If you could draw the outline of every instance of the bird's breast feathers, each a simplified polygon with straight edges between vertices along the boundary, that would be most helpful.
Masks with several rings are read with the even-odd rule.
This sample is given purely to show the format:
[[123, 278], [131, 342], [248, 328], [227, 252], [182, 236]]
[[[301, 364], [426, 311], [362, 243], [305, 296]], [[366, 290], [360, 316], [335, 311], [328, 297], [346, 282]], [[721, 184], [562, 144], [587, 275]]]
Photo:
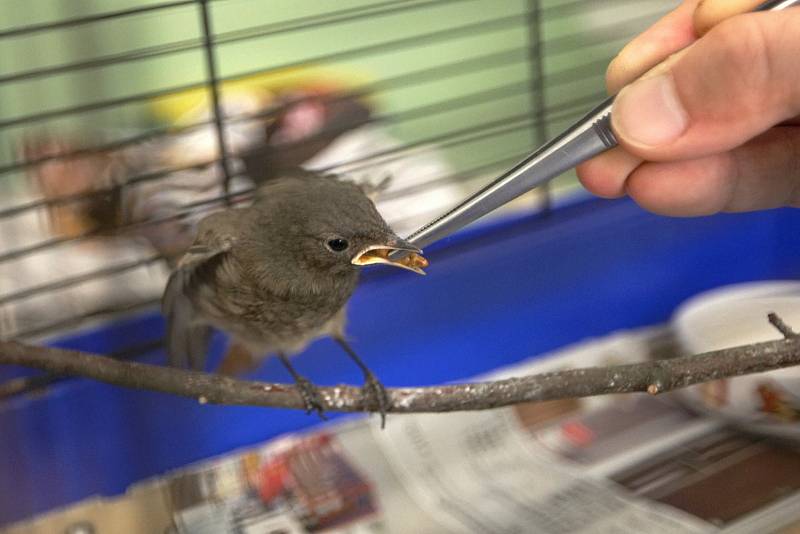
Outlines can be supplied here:
[[355, 287], [356, 280], [330, 280], [316, 285], [290, 286], [283, 284], [276, 286], [268, 276], [255, 279], [234, 272], [228, 267], [219, 272], [224, 280], [218, 276], [216, 282], [198, 287], [195, 302], [203, 314], [212, 325], [232, 335], [250, 347], [258, 347], [261, 353], [280, 351], [289, 353], [298, 352], [316, 338], [327, 335], [343, 334], [345, 307]]

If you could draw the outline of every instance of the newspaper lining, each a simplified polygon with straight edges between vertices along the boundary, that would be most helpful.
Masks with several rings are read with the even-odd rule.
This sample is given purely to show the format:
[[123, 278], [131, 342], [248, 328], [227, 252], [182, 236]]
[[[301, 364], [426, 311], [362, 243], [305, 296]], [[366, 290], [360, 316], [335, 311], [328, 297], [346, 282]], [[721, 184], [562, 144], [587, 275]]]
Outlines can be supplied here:
[[[230, 454], [133, 487], [124, 497], [94, 499], [8, 529], [8, 534], [64, 531], [74, 525], [90, 525], [95, 532], [282, 533], [326, 532], [355, 534], [378, 533], [611, 533], [800, 532], [800, 445], [748, 435], [727, 427], [719, 421], [691, 413], [669, 399], [637, 394], [525, 404], [509, 408], [475, 413], [390, 415], [386, 431], [368, 419], [323, 427], [310, 433], [284, 436], [256, 448]], [[485, 378], [536, 373], [560, 368], [640, 361], [648, 358], [661, 330], [651, 329], [621, 333], [571, 346], [553, 354], [501, 370]]]

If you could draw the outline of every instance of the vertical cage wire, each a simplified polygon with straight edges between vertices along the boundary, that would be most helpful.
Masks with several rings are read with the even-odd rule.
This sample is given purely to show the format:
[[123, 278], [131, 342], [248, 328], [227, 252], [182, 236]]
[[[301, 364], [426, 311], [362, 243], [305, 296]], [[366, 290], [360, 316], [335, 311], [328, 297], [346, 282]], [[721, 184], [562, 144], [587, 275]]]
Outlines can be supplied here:
[[[544, 144], [549, 138], [546, 120], [546, 96], [545, 92], [546, 80], [544, 64], [546, 53], [544, 35], [545, 30], [541, 15], [542, 7], [542, 0], [528, 0], [528, 18], [527, 22], [529, 34], [529, 57], [531, 86], [530, 90], [531, 104], [534, 121], [532, 125], [536, 146]], [[547, 215], [552, 208], [550, 184], [545, 184], [540, 187], [542, 194], [542, 214]]]
[[213, 116], [217, 144], [219, 152], [219, 163], [223, 172], [223, 191], [225, 198], [225, 202], [229, 207], [231, 204], [230, 190], [231, 174], [223, 124], [224, 120], [220, 102], [220, 90], [215, 55], [213, 34], [210, 9], [208, 0], [198, 0], [203, 36], [204, 53], [206, 61], [208, 89], [211, 95]]

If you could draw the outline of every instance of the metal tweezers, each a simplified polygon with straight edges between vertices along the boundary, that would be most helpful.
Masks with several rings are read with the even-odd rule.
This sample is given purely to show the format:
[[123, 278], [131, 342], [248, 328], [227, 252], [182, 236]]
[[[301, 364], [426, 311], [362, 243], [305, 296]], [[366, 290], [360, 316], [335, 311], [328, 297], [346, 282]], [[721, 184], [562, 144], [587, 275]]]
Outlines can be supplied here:
[[[548, 182], [579, 164], [618, 145], [611, 127], [611, 115], [615, 97], [611, 96], [559, 135], [544, 145], [485, 187], [462, 202], [456, 207], [417, 230], [406, 239], [420, 249], [456, 231], [536, 187]], [[800, 4], [800, 0], [772, 0], [759, 5], [754, 11], [780, 10]]]

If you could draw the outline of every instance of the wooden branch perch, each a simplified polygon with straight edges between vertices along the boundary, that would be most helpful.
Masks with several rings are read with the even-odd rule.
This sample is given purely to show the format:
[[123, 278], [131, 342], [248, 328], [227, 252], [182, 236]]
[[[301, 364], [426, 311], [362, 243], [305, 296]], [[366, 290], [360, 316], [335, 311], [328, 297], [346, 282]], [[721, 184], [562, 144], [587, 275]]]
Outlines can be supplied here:
[[[482, 410], [519, 403], [591, 396], [616, 393], [645, 392], [656, 394], [713, 380], [800, 365], [800, 338], [779, 319], [771, 316], [770, 321], [784, 335], [784, 339], [687, 356], [622, 365], [573, 369], [481, 383], [469, 383], [430, 387], [388, 388], [392, 407], [387, 411], [398, 413]], [[53, 373], [85, 377], [123, 387], [156, 391], [193, 398], [202, 403], [261, 406], [304, 409], [303, 399], [293, 385], [240, 380], [223, 376], [118, 360], [82, 352], [21, 344], [16, 342], [0, 342], [0, 363], [37, 368]], [[319, 388], [324, 409], [332, 411], [372, 411], [374, 407], [365, 405], [360, 388], [343, 385]]]

